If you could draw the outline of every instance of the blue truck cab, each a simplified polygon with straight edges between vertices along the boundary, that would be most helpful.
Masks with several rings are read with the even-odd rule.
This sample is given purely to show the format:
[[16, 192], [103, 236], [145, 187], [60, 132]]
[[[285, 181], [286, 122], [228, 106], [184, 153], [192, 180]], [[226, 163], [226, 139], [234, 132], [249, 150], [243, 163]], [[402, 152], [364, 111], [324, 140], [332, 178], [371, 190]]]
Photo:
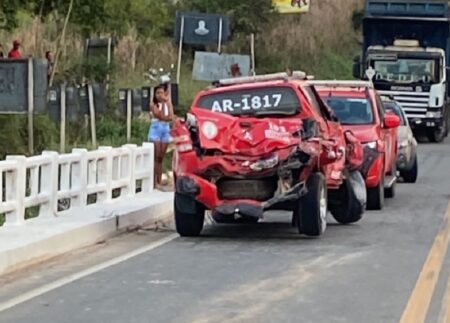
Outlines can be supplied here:
[[447, 65], [450, 60], [450, 20], [449, 5], [447, 0], [366, 0], [365, 15], [363, 22], [363, 58], [355, 58], [354, 77], [365, 79], [370, 77], [375, 87], [381, 95], [388, 96], [399, 102], [408, 118], [415, 134], [424, 134], [433, 142], [440, 142], [448, 135], [449, 127], [449, 77]]

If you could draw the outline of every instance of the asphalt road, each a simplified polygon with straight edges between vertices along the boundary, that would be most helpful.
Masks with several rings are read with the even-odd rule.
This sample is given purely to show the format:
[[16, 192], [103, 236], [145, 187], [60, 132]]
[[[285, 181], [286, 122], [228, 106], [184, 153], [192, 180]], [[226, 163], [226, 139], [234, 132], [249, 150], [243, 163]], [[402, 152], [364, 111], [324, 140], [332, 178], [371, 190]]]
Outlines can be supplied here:
[[[0, 312], [0, 322], [59, 322], [306, 322], [444, 322], [450, 306], [450, 256], [446, 255], [450, 236], [450, 227], [448, 206], [450, 199], [450, 139], [442, 144], [421, 144], [419, 164], [420, 177], [416, 185], [402, 184], [398, 186], [396, 199], [388, 200], [384, 212], [368, 212], [359, 224], [348, 226], [335, 225], [332, 220], [324, 236], [319, 239], [301, 239], [290, 225], [290, 216], [273, 214], [263, 224], [242, 226], [225, 225], [208, 227], [200, 239], [173, 238], [173, 232], [145, 232], [128, 234], [94, 247], [78, 251], [49, 263], [9, 277], [0, 278], [0, 305], [16, 301], [16, 306]], [[149, 247], [147, 251], [120, 263], [95, 269], [90, 273], [89, 268], [134, 250], [159, 242], [165, 238], [168, 242]], [[35, 298], [23, 302], [31, 289], [37, 292]], [[87, 270], [79, 279], [71, 275]], [[63, 282], [52, 287], [54, 281]]]

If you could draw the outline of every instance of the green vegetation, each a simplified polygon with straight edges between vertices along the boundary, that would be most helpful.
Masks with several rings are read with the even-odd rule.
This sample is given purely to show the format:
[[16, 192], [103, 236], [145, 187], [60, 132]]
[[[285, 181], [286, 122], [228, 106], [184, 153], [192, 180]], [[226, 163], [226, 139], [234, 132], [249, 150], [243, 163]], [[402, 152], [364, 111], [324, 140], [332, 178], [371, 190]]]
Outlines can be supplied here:
[[[223, 52], [249, 54], [249, 33], [256, 33], [256, 61], [258, 74], [284, 70], [288, 67], [304, 70], [318, 78], [351, 78], [352, 57], [359, 51], [358, 37], [362, 0], [324, 0], [313, 3], [310, 13], [305, 15], [286, 15], [282, 17], [274, 11], [270, 0], [73, 0], [74, 5], [67, 32], [65, 44], [62, 48], [55, 81], [79, 82], [83, 79], [99, 81], [107, 74], [111, 76], [107, 115], [97, 118], [97, 137], [99, 145], [117, 146], [126, 143], [126, 121], [115, 115], [117, 93], [116, 89], [124, 87], [139, 87], [145, 85], [144, 74], [150, 67], [167, 67], [176, 62], [177, 46], [172, 39], [175, 11], [182, 10], [225, 13], [232, 17], [232, 40], [223, 47]], [[70, 2], [66, 0], [10, 0], [0, 2], [0, 41], [5, 51], [14, 38], [22, 39], [24, 54], [42, 58], [46, 50], [56, 52], [64, 21]], [[9, 154], [27, 154], [26, 116], [4, 116], [0, 117], [0, 125], [3, 130], [0, 136], [0, 159]], [[176, 112], [180, 117], [185, 113], [196, 93], [208, 83], [192, 81], [191, 76], [194, 50], [215, 50], [214, 48], [185, 46], [180, 87], [180, 105]], [[106, 68], [96, 60], [87, 62], [83, 57], [84, 38], [107, 35], [117, 39], [113, 66]], [[35, 122], [35, 134], [36, 154], [45, 149], [57, 150], [59, 146], [59, 127], [46, 116], [37, 116]], [[67, 125], [67, 150], [80, 146], [90, 148], [89, 123], [82, 122]], [[144, 117], [133, 121], [132, 143], [140, 143], [147, 138], [148, 122]], [[171, 167], [169, 160], [165, 167]]]

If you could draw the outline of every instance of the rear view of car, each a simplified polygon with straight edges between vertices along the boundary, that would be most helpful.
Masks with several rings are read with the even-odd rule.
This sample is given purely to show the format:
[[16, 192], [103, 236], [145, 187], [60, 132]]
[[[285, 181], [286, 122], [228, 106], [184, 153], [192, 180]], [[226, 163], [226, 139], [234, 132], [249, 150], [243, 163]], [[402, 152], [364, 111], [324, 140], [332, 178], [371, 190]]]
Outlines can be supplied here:
[[226, 80], [198, 94], [185, 120], [177, 120], [172, 132], [176, 146], [173, 164], [176, 184], [175, 203], [175, 219], [178, 233], [183, 236], [198, 236], [202, 230], [205, 210], [210, 210], [215, 221], [221, 223], [257, 222], [267, 210], [286, 210], [292, 212], [292, 223], [297, 227], [300, 234], [319, 236], [325, 231], [328, 209], [340, 223], [350, 223], [358, 221], [365, 209], [366, 197], [360, 188], [364, 186], [364, 180], [358, 170], [362, 163], [362, 147], [357, 139], [349, 133], [345, 133], [339, 123], [333, 121], [321, 99], [313, 89], [300, 79], [289, 77], [284, 73], [274, 75]]

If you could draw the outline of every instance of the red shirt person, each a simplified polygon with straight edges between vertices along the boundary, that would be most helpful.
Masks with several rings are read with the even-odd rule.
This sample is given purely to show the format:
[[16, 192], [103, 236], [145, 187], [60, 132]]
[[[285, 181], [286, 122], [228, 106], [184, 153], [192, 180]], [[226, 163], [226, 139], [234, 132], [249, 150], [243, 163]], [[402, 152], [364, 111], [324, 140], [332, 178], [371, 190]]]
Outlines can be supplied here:
[[17, 59], [22, 57], [22, 55], [20, 51], [20, 42], [17, 40], [16, 39], [13, 43], [13, 50], [12, 48], [8, 55], [8, 58], [12, 58]]

